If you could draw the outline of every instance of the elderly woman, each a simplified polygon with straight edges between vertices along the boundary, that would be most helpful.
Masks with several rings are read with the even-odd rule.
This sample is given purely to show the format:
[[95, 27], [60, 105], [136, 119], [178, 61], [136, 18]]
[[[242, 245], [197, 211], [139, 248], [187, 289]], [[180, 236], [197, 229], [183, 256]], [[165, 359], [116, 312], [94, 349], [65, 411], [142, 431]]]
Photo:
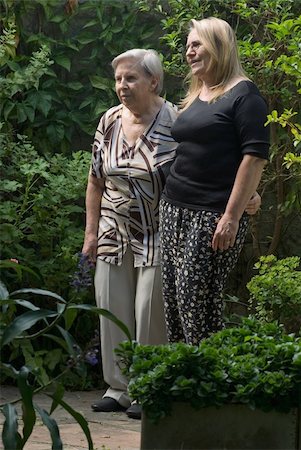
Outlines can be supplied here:
[[[121, 104], [108, 110], [101, 118], [96, 132], [92, 153], [92, 162], [88, 180], [86, 196], [86, 226], [83, 253], [89, 256], [91, 260], [96, 261], [95, 288], [97, 305], [110, 311], [126, 324], [135, 340], [144, 344], [162, 344], [167, 342], [161, 286], [158, 225], [159, 201], [169, 167], [174, 157], [176, 145], [169, 132], [177, 114], [176, 109], [172, 104], [160, 97], [163, 84], [163, 71], [159, 55], [153, 50], [134, 49], [117, 56], [112, 63], [115, 75], [116, 92]], [[114, 350], [125, 337], [115, 324], [100, 316], [102, 361], [104, 379], [109, 386], [103, 398], [93, 404], [92, 409], [96, 411], [108, 411], [126, 410], [129, 417], [140, 418], [140, 407], [136, 404], [131, 405], [127, 392], [127, 381], [122, 375], [114, 356]]]
[[160, 206], [161, 215], [160, 220], [161, 234], [163, 290], [169, 341], [184, 341], [190, 344], [197, 344], [204, 338], [223, 327], [223, 311], [222, 292], [229, 274], [238, 259], [247, 231], [248, 219], [244, 211], [252, 193], [256, 190], [268, 158], [269, 142], [269, 130], [264, 126], [267, 116], [267, 105], [254, 83], [248, 79], [243, 70], [239, 59], [235, 34], [228, 23], [220, 19], [211, 17], [198, 21], [192, 20], [186, 47], [186, 56], [190, 71], [190, 88], [182, 103], [182, 110], [172, 129], [172, 135], [178, 143], [177, 154], [167, 179]]

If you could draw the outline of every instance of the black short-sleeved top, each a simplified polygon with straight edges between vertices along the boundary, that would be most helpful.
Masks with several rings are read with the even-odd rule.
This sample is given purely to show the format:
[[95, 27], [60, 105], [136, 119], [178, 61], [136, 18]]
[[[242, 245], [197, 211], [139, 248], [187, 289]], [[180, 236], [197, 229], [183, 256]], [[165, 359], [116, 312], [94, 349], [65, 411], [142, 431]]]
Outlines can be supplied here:
[[265, 159], [268, 159], [269, 141], [269, 129], [264, 125], [267, 119], [267, 105], [255, 84], [244, 79], [212, 104], [196, 98], [189, 108], [179, 115], [171, 130], [173, 138], [179, 143], [176, 152], [176, 157], [168, 176], [163, 194], [163, 198], [169, 202], [178, 206], [199, 210], [224, 211], [234, 183], [235, 177], [243, 156], [249, 154]]

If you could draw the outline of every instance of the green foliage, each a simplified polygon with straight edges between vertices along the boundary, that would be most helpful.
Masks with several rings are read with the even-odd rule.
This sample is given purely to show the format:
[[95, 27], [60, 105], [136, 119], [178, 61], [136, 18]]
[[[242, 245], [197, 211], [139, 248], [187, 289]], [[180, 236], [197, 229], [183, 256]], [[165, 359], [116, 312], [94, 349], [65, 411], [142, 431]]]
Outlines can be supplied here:
[[74, 152], [70, 158], [60, 155], [56, 155], [47, 158], [39, 155], [26, 136], [17, 135], [15, 142], [11, 141], [7, 134], [3, 134], [0, 128], [0, 165], [1, 177], [0, 188], [2, 199], [0, 206], [1, 220], [0, 246], [2, 259], [16, 258], [26, 265], [39, 272], [48, 288], [56, 290], [60, 286], [60, 292], [67, 289], [69, 284], [68, 275], [75, 269], [75, 261], [74, 256], [80, 248], [83, 238], [83, 221], [85, 188], [90, 158], [90, 154], [86, 152]]
[[284, 324], [288, 332], [293, 331], [298, 332], [301, 328], [301, 278], [300, 263], [301, 259], [297, 257], [290, 257], [278, 260], [274, 255], [261, 257], [255, 266], [259, 273], [251, 279], [247, 286], [250, 293], [250, 303], [255, 309], [255, 315], [262, 322], [275, 320], [279, 323]]
[[[76, 149], [83, 148], [82, 141], [90, 143], [101, 114], [111, 106], [118, 102], [115, 93], [111, 61], [116, 55], [130, 48], [150, 46], [155, 27], [151, 27], [147, 16], [142, 17], [133, 2], [109, 0], [89, 0], [79, 3], [72, 9], [67, 7], [68, 3], [57, 0], [39, 0], [11, 2], [0, 0], [0, 5], [6, 3], [1, 21], [6, 34], [6, 58], [0, 68], [0, 77], [12, 88], [11, 96], [6, 88], [6, 97], [2, 102], [2, 113], [7, 121], [21, 134], [26, 134], [40, 153], [62, 152], [69, 155], [72, 147]], [[37, 55], [41, 60], [45, 76], [39, 80], [39, 84], [33, 84], [20, 92], [16, 89], [32, 66], [31, 57], [38, 64]], [[46, 59], [51, 53], [51, 61]], [[38, 72], [39, 67], [32, 67]]]
[[143, 345], [128, 342], [122, 343], [117, 351], [125, 366], [124, 370], [130, 380], [129, 385], [130, 396], [139, 401], [150, 419], [156, 421], [171, 413], [172, 402], [179, 401], [187, 402], [196, 409], [211, 406], [218, 406], [231, 403], [241, 403], [267, 411], [273, 409], [284, 411], [301, 405], [301, 338], [296, 338], [292, 335], [286, 335], [278, 324], [272, 323], [263, 325], [253, 319], [244, 319], [242, 326], [221, 331], [204, 340], [198, 347], [180, 343], [159, 346]]
[[[22, 289], [9, 294], [4, 285], [0, 283], [1, 318], [0, 322], [1, 344], [1, 372], [9, 375], [16, 380], [21, 397], [16, 401], [21, 401], [22, 409], [23, 435], [18, 430], [18, 416], [16, 408], [11, 404], [0, 405], [2, 412], [5, 417], [2, 434], [4, 450], [22, 450], [31, 435], [36, 422], [36, 412], [40, 415], [43, 422], [49, 430], [52, 441], [52, 448], [63, 449], [58, 426], [51, 415], [58, 405], [64, 408], [78, 423], [86, 436], [89, 450], [93, 450], [93, 444], [87, 422], [83, 416], [68, 405], [63, 399], [64, 390], [60, 382], [66, 374], [72, 370], [84, 377], [86, 372], [85, 359], [85, 351], [81, 349], [71, 334], [65, 327], [69, 320], [70, 311], [78, 312], [82, 310], [98, 315], [102, 315], [116, 324], [124, 332], [127, 339], [132, 339], [126, 326], [107, 310], [97, 308], [91, 305], [80, 305], [71, 302], [67, 302], [58, 294], [42, 289]], [[53, 393], [47, 393], [53, 400], [49, 413], [34, 403], [34, 395], [42, 390], [52, 387], [56, 388]], [[40, 343], [43, 338], [56, 344], [57, 348], [45, 358], [48, 346], [34, 354], [31, 350], [38, 339]], [[65, 367], [61, 365], [56, 377], [51, 377], [51, 370], [62, 358], [65, 362]], [[24, 350], [17, 361], [12, 357], [10, 350], [12, 346]], [[11, 262], [1, 262], [1, 268], [11, 268]], [[37, 299], [42, 299], [43, 307], [37, 306]], [[48, 302], [49, 308], [44, 307]]]

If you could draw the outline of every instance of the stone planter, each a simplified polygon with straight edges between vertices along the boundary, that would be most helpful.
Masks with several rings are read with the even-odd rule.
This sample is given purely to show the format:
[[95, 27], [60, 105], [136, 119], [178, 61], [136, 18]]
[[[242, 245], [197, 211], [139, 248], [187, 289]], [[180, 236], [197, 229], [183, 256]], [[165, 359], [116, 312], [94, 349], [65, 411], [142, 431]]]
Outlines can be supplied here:
[[195, 410], [186, 403], [175, 403], [171, 415], [160, 420], [158, 424], [154, 424], [143, 414], [142, 419], [141, 450], [151, 449], [156, 450], [183, 449], [196, 450], [225, 450], [229, 449], [244, 450], [301, 450], [301, 409], [294, 409], [287, 413], [281, 413], [274, 411], [266, 413], [260, 410], [252, 410], [248, 407], [243, 405], [226, 405], [220, 408], [211, 407]]

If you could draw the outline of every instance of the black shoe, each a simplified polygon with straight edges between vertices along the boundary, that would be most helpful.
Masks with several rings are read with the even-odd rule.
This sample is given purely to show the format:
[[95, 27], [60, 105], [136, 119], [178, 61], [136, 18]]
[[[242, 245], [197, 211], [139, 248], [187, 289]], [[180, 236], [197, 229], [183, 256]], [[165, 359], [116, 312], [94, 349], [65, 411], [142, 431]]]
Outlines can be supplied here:
[[137, 403], [133, 403], [126, 411], [127, 416], [130, 418], [141, 420], [142, 410], [141, 405]]
[[96, 412], [107, 412], [124, 411], [127, 409], [121, 405], [114, 399], [110, 397], [105, 397], [100, 400], [96, 402], [91, 405], [92, 410]]

